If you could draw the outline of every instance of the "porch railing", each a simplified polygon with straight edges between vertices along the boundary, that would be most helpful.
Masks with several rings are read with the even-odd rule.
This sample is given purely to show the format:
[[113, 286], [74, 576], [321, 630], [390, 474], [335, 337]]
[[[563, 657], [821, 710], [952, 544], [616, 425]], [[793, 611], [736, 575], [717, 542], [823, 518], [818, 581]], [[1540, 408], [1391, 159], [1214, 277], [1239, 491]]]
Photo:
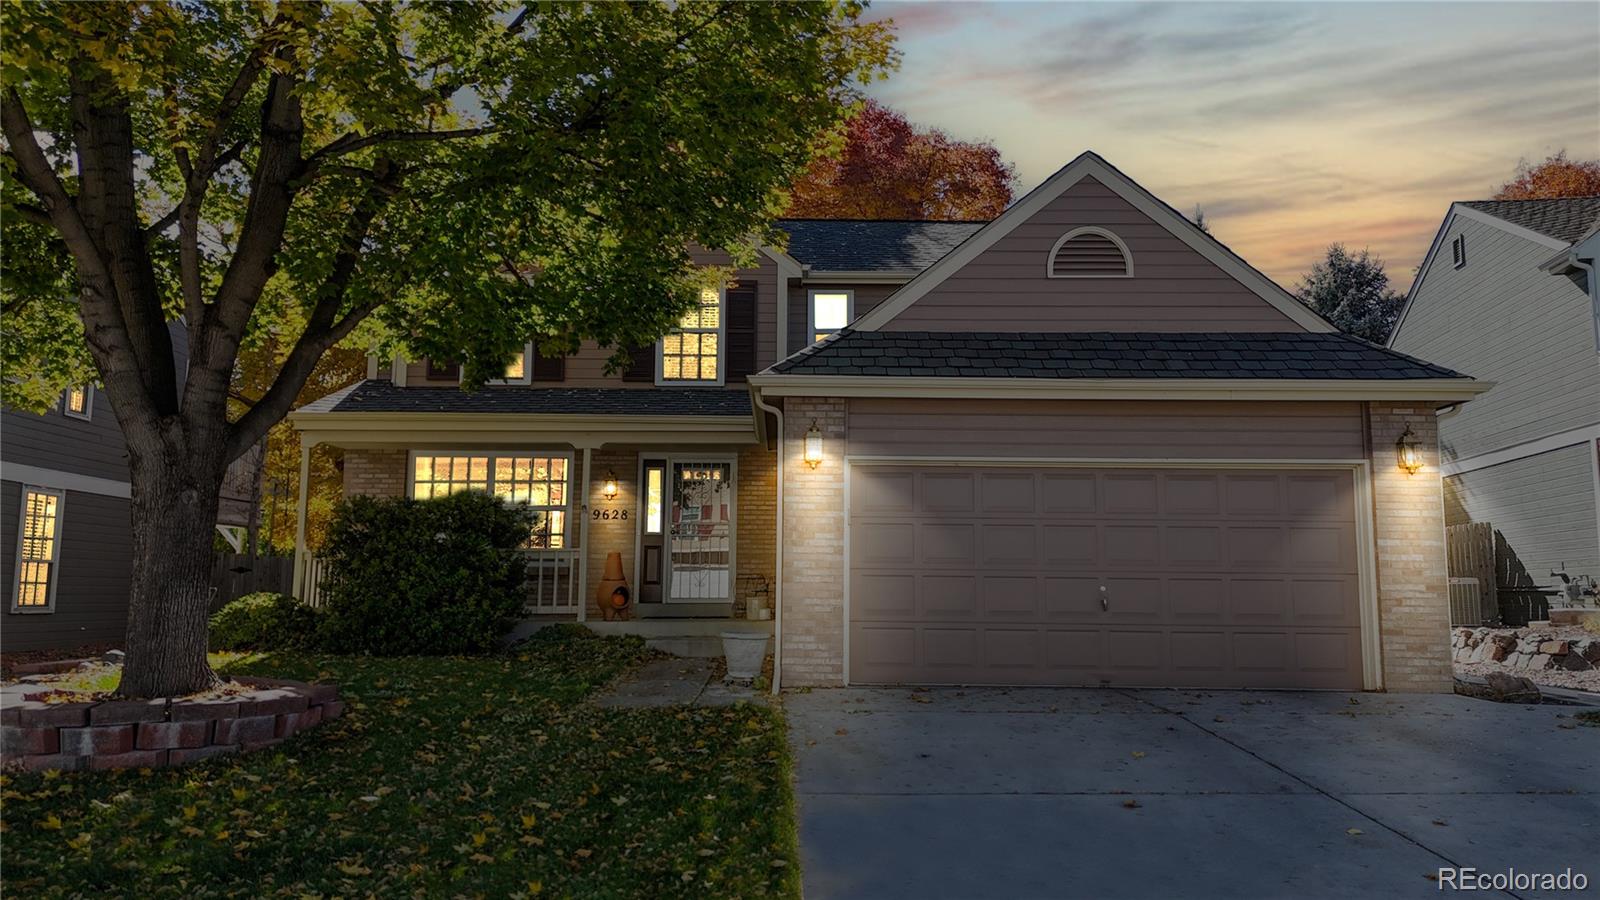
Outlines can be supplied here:
[[574, 549], [536, 549], [517, 551], [524, 558], [526, 602], [523, 610], [529, 614], [576, 613], [578, 605], [578, 551]]
[[[578, 605], [578, 551], [573, 549], [516, 550], [523, 563], [525, 599], [524, 612], [528, 614], [557, 614], [576, 613]], [[303, 603], [318, 608], [323, 604], [321, 585], [327, 571], [327, 562], [324, 558], [308, 556], [296, 595]]]

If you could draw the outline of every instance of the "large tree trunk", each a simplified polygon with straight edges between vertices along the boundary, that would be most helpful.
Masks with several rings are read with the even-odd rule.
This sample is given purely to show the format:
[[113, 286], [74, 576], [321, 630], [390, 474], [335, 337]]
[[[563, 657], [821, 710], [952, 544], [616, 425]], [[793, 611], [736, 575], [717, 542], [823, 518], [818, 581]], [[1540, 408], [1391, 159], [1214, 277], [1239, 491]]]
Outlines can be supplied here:
[[140, 448], [130, 441], [130, 469], [132, 488], [133, 568], [124, 669], [119, 694], [128, 697], [157, 697], [182, 695], [210, 689], [219, 681], [207, 662], [208, 619], [213, 551], [213, 532], [223, 470], [221, 447], [198, 453], [163, 441], [159, 447]]

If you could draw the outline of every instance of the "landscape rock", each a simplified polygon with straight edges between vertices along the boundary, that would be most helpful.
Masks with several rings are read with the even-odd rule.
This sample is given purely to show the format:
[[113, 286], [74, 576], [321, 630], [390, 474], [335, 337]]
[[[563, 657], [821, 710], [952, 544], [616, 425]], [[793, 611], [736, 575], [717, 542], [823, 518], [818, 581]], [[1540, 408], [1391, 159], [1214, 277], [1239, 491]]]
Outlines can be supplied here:
[[1500, 702], [1523, 703], [1539, 703], [1542, 698], [1538, 686], [1528, 678], [1495, 672], [1485, 676], [1485, 683], [1491, 693], [1490, 699]]

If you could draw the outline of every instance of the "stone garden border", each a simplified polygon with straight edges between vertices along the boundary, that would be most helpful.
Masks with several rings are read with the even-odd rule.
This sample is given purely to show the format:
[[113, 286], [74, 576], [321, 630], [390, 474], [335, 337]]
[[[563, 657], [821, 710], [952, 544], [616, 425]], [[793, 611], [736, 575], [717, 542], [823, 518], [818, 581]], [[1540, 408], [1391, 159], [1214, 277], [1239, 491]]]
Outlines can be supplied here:
[[238, 675], [231, 680], [251, 688], [247, 693], [207, 699], [110, 700], [72, 703], [48, 703], [35, 698], [50, 691], [49, 685], [23, 682], [0, 687], [0, 751], [6, 768], [80, 770], [177, 766], [213, 757], [271, 747], [293, 735], [340, 716], [344, 710], [337, 686]]

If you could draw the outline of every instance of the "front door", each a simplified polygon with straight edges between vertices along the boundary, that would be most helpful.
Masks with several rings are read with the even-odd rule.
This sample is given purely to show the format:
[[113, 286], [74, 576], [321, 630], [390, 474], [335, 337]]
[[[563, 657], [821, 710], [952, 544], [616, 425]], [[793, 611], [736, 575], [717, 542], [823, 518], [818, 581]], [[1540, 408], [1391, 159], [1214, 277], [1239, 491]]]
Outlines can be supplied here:
[[731, 462], [672, 460], [668, 467], [670, 491], [668, 515], [665, 591], [667, 602], [729, 602], [732, 598], [732, 555], [734, 496]]

